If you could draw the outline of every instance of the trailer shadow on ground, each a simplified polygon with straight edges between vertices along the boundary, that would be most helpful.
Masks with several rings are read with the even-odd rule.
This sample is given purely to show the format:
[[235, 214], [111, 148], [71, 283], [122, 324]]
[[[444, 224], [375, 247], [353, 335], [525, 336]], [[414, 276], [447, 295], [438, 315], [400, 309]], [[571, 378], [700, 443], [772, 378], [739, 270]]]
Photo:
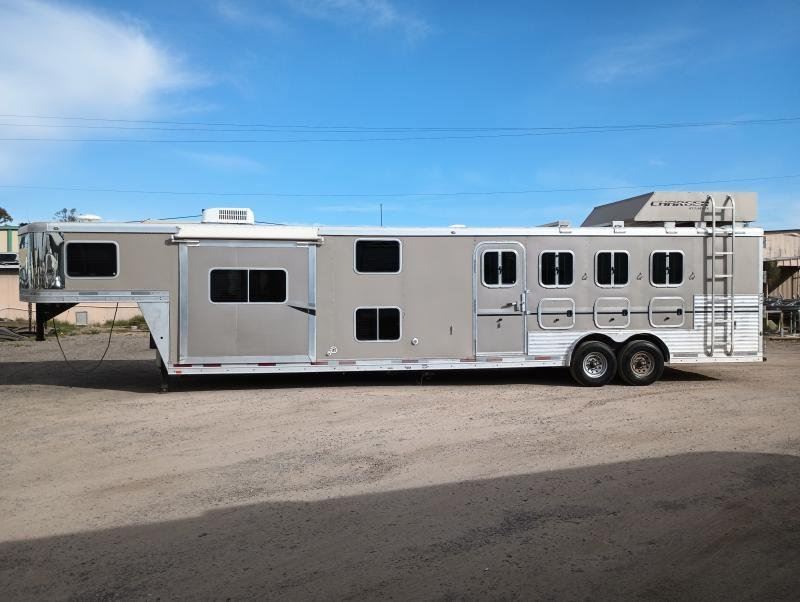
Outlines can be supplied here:
[[[388, 372], [384, 371], [372, 372], [253, 374], [186, 376], [170, 378], [170, 390], [183, 391], [197, 391], [221, 389], [254, 389], [362, 386], [411, 386], [416, 385], [457, 387], [464, 386], [521, 384], [539, 386], [574, 388], [579, 387], [571, 378], [566, 368], [512, 368], [508, 369]], [[143, 393], [160, 391], [160, 375], [154, 360], [106, 360], [98, 366], [96, 361], [71, 360], [68, 365], [65, 361], [14, 362], [0, 363], [0, 385], [26, 385], [30, 384], [112, 390]], [[718, 379], [696, 372], [667, 367], [661, 380], [666, 381], [712, 381]], [[621, 381], [616, 381], [609, 386], [623, 386]]]
[[[373, 476], [376, 493], [311, 501], [279, 501], [248, 504], [224, 489], [203, 492], [206, 512], [187, 518], [19, 541], [0, 542], [0, 585], [9, 599], [115, 599], [119, 598], [400, 599], [794, 599], [800, 588], [800, 458], [787, 455], [715, 452], [690, 454], [393, 491], [380, 491], [381, 475]], [[269, 491], [270, 483], [249, 490], [251, 499]], [[225, 507], [221, 499], [235, 500], [239, 505]]]

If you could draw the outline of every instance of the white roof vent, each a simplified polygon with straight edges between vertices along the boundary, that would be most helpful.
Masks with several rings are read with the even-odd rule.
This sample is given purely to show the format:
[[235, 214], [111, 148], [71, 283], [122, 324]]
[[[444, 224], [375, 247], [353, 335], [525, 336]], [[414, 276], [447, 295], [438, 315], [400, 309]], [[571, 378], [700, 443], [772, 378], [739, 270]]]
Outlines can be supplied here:
[[248, 208], [211, 208], [209, 209], [203, 209], [201, 223], [243, 224], [247, 224], [251, 225], [255, 223], [254, 212]]

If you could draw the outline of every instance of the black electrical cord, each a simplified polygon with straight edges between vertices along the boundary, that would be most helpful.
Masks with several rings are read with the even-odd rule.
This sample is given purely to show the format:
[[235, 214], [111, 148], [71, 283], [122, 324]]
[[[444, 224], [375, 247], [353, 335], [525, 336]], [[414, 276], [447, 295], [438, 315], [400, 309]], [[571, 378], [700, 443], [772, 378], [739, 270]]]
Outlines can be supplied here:
[[67, 365], [74, 373], [86, 376], [98, 369], [104, 360], [109, 350], [117, 313], [119, 306], [117, 302], [111, 324], [106, 347], [102, 355], [95, 365], [87, 370], [83, 370], [77, 369], [67, 357], [60, 340], [56, 323], [54, 317], [52, 321], [57, 342], [63, 358]]

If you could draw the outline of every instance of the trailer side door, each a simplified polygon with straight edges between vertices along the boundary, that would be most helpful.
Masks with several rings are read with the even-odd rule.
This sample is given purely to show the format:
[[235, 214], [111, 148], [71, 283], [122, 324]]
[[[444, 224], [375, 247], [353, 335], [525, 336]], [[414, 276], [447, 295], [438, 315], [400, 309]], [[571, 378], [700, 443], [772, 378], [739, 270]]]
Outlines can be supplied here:
[[475, 349], [476, 355], [499, 354], [521, 355], [525, 354], [526, 338], [526, 259], [525, 247], [521, 243], [513, 241], [483, 242], [476, 245], [473, 264], [474, 265]]

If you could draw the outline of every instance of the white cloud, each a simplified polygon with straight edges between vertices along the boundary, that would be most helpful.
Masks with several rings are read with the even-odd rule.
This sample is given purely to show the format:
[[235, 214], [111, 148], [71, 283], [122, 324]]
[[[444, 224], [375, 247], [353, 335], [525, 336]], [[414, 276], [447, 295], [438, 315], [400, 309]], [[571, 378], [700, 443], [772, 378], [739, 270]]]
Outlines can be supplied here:
[[346, 23], [354, 23], [376, 30], [399, 30], [411, 41], [417, 40], [426, 36], [431, 32], [431, 27], [425, 20], [411, 13], [400, 9], [389, 0], [286, 0], [292, 8], [311, 18]]
[[247, 172], [262, 173], [266, 171], [266, 166], [258, 161], [245, 156], [222, 153], [210, 153], [202, 152], [180, 151], [180, 155], [205, 167], [223, 171], [242, 171]]
[[612, 43], [608, 47], [597, 52], [584, 65], [584, 75], [590, 82], [603, 84], [645, 76], [670, 67], [674, 67], [684, 63], [690, 56], [690, 44], [696, 37], [695, 32], [684, 29], [647, 33]]
[[[129, 18], [115, 18], [83, 8], [32, 0], [0, 0], [0, 113], [34, 115], [118, 116], [135, 119], [159, 114], [170, 94], [202, 83], [201, 78], [189, 72], [177, 57], [145, 33], [142, 25]], [[47, 149], [40, 143], [5, 143], [0, 149], [0, 179], [4, 179], [27, 165]], [[66, 137], [75, 134], [75, 130], [63, 130], [49, 127], [17, 128], [3, 127], [1, 137]], [[52, 124], [52, 121], [3, 118], [4, 122]]]

